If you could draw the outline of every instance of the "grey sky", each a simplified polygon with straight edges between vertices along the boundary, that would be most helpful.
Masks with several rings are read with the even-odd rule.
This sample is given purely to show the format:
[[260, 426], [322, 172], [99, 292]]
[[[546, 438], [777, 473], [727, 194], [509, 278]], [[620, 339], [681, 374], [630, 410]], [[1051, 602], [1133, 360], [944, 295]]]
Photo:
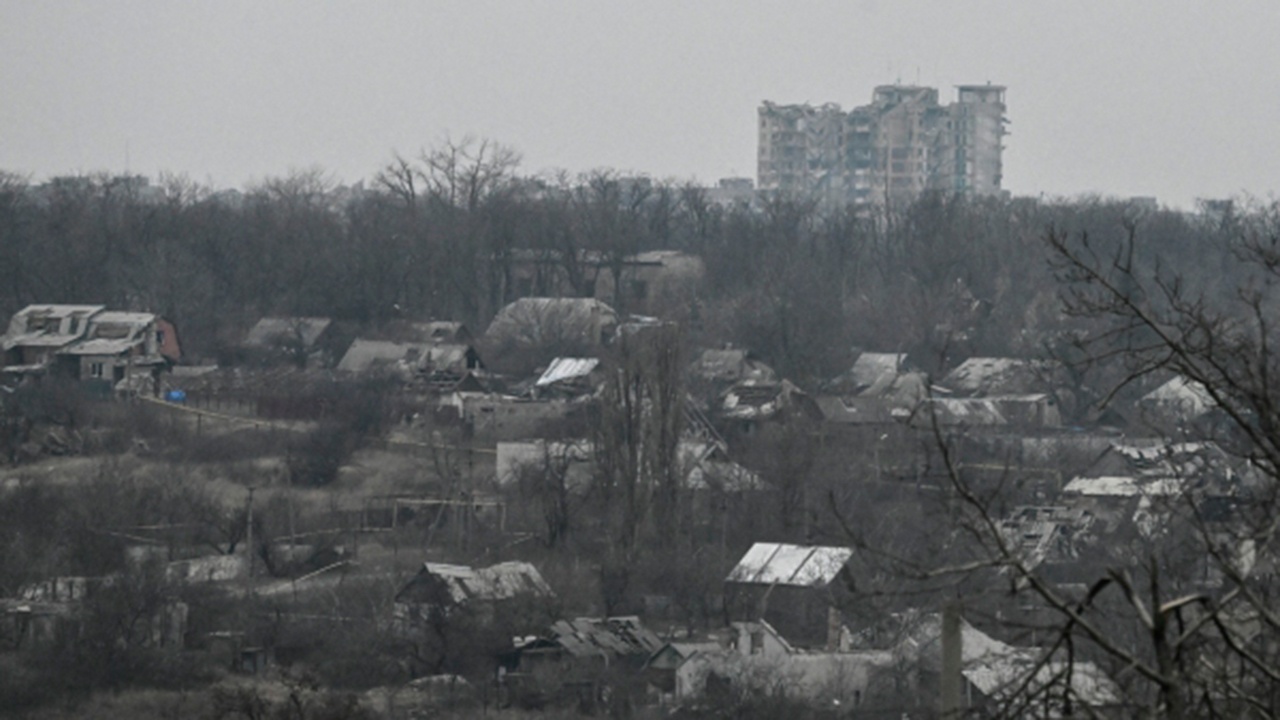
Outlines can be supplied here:
[[763, 2], [736, 0], [429, 2], [96, 1], [0, 0], [0, 169], [44, 176], [101, 170], [180, 173], [223, 187], [319, 165], [344, 183], [369, 177], [397, 151], [410, 155], [448, 135], [482, 135], [514, 147], [524, 155], [524, 170], [613, 168], [708, 182], [727, 175], [755, 176], [755, 112], [761, 101], [865, 104], [874, 86], [896, 81], [936, 85], [950, 101], [957, 83], [1006, 84], [1012, 135], [1007, 139], [1005, 186], [1016, 194], [1156, 195], [1162, 202], [1186, 206], [1196, 197], [1251, 193], [1265, 198], [1280, 188], [1280, 81], [1280, 3], [1270, 0], [1185, 1], [899, 0]]

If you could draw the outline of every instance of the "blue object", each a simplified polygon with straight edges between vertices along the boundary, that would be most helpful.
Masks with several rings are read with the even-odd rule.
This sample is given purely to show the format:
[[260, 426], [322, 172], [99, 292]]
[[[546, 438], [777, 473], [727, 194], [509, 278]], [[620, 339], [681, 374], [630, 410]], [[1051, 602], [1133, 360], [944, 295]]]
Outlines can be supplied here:
[[186, 398], [186, 394], [184, 390], [170, 390], [165, 393], [166, 401], [174, 403], [185, 404]]

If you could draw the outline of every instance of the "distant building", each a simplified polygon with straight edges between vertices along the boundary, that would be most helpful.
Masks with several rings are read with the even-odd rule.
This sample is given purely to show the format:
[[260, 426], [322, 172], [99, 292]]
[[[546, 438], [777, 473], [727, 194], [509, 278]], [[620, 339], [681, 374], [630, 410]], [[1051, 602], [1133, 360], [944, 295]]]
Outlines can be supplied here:
[[766, 101], [759, 109], [758, 187], [761, 191], [811, 195], [828, 205], [852, 205], [865, 209], [875, 206], [907, 204], [928, 189], [970, 196], [990, 196], [1002, 194], [1002, 158], [1005, 117], [1004, 86], [987, 85], [959, 85], [957, 102], [940, 105], [936, 88], [890, 85], [875, 88], [872, 102], [846, 112], [838, 105], [781, 105]]

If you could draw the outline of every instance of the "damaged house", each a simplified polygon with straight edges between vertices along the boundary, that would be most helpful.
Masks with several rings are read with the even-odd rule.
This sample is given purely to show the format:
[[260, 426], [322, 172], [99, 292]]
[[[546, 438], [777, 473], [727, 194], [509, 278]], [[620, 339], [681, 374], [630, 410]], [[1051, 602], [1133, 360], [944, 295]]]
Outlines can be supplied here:
[[923, 405], [915, 420], [919, 424], [927, 426], [936, 418], [939, 425], [973, 427], [1009, 425], [1024, 428], [1055, 428], [1063, 425], [1060, 406], [1061, 384], [1057, 379], [1058, 368], [1050, 363], [1012, 358], [974, 357], [962, 363], [945, 376], [934, 390], [934, 396]]
[[795, 647], [765, 620], [732, 622], [726, 646], [688, 646], [683, 653], [675, 653], [676, 645], [669, 645], [653, 657], [650, 667], [673, 666], [668, 691], [664, 681], [657, 684], [675, 703], [696, 705], [701, 701], [711, 705], [734, 704], [734, 699], [752, 696], [783, 697], [819, 708], [853, 709], [863, 707], [884, 682], [881, 678], [893, 664], [893, 654], [881, 650], [808, 651]]
[[325, 363], [324, 342], [332, 325], [331, 319], [323, 317], [263, 317], [248, 332], [240, 345], [247, 354], [264, 362], [287, 362], [302, 368]]
[[160, 371], [169, 368], [181, 358], [176, 331], [171, 323], [151, 313], [110, 311], [100, 306], [54, 305], [32, 305], [15, 314], [3, 339], [5, 373], [15, 380], [30, 375], [52, 374], [101, 385], [105, 388], [149, 392], [155, 392]]
[[526, 696], [534, 694], [561, 702], [572, 700], [581, 708], [592, 709], [609, 695], [616, 702], [618, 693], [628, 694], [627, 700], [634, 702], [640, 698], [641, 682], [640, 671], [649, 659], [664, 643], [635, 616], [600, 618], [580, 618], [556, 621], [545, 636], [517, 638], [513, 649], [501, 660], [505, 671], [504, 680], [511, 692]]
[[535, 567], [528, 562], [510, 561], [483, 568], [473, 568], [466, 566], [441, 563], [425, 563], [421, 570], [396, 595], [394, 601], [394, 619], [398, 627], [405, 631], [424, 624], [429, 624], [464, 606], [490, 619], [501, 605], [519, 601], [551, 601], [556, 595]]
[[828, 382], [825, 394], [815, 398], [826, 422], [844, 425], [887, 424], [907, 420], [929, 396], [928, 380], [924, 373], [908, 370], [906, 354], [862, 352], [850, 370]]

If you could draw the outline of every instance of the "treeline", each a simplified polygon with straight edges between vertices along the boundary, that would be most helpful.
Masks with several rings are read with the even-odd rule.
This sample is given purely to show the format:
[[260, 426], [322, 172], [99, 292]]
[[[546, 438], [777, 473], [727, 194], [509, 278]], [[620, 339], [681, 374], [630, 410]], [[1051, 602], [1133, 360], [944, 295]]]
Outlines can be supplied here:
[[1274, 207], [1208, 215], [1151, 210], [1109, 200], [959, 199], [930, 194], [900, 211], [867, 217], [845, 210], [822, 209], [804, 198], [770, 198], [750, 205], [720, 205], [705, 188], [599, 171], [575, 177], [522, 175], [516, 152], [491, 142], [463, 141], [395, 160], [360, 188], [336, 187], [319, 171], [296, 172], [240, 191], [216, 191], [181, 178], [166, 177], [153, 186], [140, 177], [103, 175], [55, 179], [36, 185], [17, 175], [0, 173], [0, 312], [7, 314], [32, 302], [93, 303], [158, 312], [176, 322], [188, 351], [209, 358], [234, 341], [253, 320], [265, 314], [322, 315], [373, 327], [402, 317], [462, 320], [481, 332], [498, 308], [517, 297], [511, 274], [520, 253], [538, 249], [561, 261], [571, 289], [586, 292], [582, 262], [586, 250], [607, 264], [644, 250], [675, 249], [700, 255], [708, 268], [702, 296], [693, 311], [695, 342], [748, 346], [790, 378], [814, 381], [844, 369], [852, 347], [907, 351], [930, 371], [968, 354], [1036, 354], [1068, 328], [1042, 248], [1047, 229], [1089, 233], [1112, 240], [1138, 233], [1137, 254], [1178, 270], [1185, 281], [1224, 288], [1222, 239], [1275, 215]]

